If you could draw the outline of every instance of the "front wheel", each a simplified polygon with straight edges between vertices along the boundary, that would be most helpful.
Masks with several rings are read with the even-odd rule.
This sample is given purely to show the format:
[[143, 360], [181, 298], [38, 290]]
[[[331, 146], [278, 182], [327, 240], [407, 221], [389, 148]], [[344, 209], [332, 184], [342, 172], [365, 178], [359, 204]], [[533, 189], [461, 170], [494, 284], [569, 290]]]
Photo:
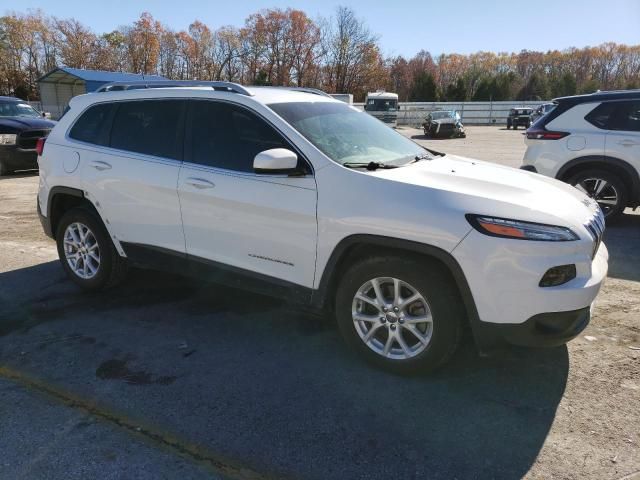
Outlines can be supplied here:
[[92, 212], [85, 208], [80, 207], [72, 209], [65, 213], [59, 223], [56, 234], [58, 254], [63, 267], [69, 278], [82, 288], [88, 290], [98, 290], [116, 285], [124, 278], [127, 268], [126, 262], [117, 252], [107, 232], [100, 219]]
[[1, 159], [0, 162], [0, 176], [5, 176], [11, 173], [11, 172], [2, 161]]
[[363, 261], [351, 267], [343, 277], [336, 294], [336, 314], [340, 330], [347, 343], [368, 361], [378, 366], [396, 373], [407, 374], [431, 371], [444, 364], [454, 352], [459, 342], [463, 313], [457, 289], [449, 277], [438, 264], [393, 257], [378, 257]]
[[615, 221], [622, 213], [626, 207], [627, 203], [627, 192], [624, 184], [619, 177], [604, 170], [586, 170], [573, 175], [567, 182], [595, 200], [601, 208], [607, 222]]

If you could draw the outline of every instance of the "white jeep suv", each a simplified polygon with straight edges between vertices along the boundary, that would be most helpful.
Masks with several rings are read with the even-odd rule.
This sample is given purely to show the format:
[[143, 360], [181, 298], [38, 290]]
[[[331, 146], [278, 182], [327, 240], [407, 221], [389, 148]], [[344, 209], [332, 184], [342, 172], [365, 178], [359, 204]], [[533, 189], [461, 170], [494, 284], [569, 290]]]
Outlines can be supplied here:
[[617, 218], [627, 206], [634, 208], [640, 205], [640, 90], [628, 90], [567, 97], [554, 100], [556, 107], [549, 113], [540, 118], [527, 130], [525, 142], [527, 147], [522, 168], [531, 171], [562, 180], [580, 189], [598, 202], [608, 222]]
[[72, 281], [89, 290], [115, 285], [131, 264], [171, 270], [282, 297], [295, 302], [334, 312], [346, 341], [370, 361], [397, 372], [427, 371], [444, 363], [455, 350], [464, 327], [470, 327], [481, 351], [505, 342], [528, 345], [559, 345], [576, 336], [589, 322], [590, 308], [607, 273], [608, 252], [601, 242], [604, 224], [598, 204], [571, 186], [533, 173], [448, 155], [433, 154], [367, 114], [321, 93], [269, 87], [245, 87], [220, 81], [205, 85], [121, 90], [77, 96], [41, 148], [38, 205], [44, 230], [56, 240], [62, 265]]

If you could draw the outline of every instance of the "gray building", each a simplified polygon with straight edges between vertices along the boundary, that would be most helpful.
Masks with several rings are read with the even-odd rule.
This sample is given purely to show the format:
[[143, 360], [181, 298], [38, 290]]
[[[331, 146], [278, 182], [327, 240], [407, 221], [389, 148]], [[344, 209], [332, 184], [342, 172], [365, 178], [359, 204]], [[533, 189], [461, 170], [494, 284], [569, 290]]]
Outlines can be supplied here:
[[55, 69], [38, 79], [42, 111], [50, 113], [52, 119], [57, 119], [62, 115], [70, 100], [75, 96], [95, 91], [105, 83], [150, 80], [165, 80], [163, 76], [153, 75], [144, 75], [128, 73], [78, 69], [66, 67], [60, 67]]

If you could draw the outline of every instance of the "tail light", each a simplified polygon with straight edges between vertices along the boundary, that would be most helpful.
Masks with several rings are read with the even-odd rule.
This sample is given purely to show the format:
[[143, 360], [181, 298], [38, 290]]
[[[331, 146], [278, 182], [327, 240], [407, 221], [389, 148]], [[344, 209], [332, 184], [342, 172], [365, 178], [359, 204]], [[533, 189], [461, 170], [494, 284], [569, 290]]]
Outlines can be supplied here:
[[526, 130], [526, 139], [543, 140], [557, 140], [565, 137], [569, 135], [569, 132], [549, 131], [543, 128], [535, 128]]
[[44, 138], [38, 138], [36, 142], [36, 146], [35, 148], [38, 156], [42, 156], [43, 151], [46, 139], [46, 138], [42, 137]]

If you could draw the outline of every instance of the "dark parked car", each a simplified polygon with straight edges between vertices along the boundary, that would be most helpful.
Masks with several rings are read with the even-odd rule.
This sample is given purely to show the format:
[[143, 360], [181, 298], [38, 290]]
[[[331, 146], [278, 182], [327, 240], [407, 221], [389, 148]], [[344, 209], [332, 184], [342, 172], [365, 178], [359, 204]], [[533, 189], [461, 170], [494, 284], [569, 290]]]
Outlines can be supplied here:
[[509, 113], [507, 121], [507, 129], [517, 129], [518, 126], [523, 126], [528, 129], [532, 122], [532, 115], [535, 109], [527, 107], [520, 107], [518, 108], [512, 108]]
[[33, 169], [38, 167], [37, 160], [36, 145], [38, 138], [46, 137], [56, 122], [45, 119], [42, 114], [37, 111], [27, 103], [22, 100], [12, 97], [0, 97], [0, 176], [8, 174], [16, 170]]
[[536, 109], [532, 115], [532, 123], [535, 123], [536, 120], [545, 115], [551, 111], [556, 107], [556, 103], [546, 103], [542, 105], [541, 105]]
[[455, 137], [460, 137], [464, 138], [466, 136], [463, 124], [462, 124], [460, 115], [454, 110], [439, 110], [428, 114], [422, 126], [424, 131], [425, 136], [434, 137], [444, 137], [448, 138]]

